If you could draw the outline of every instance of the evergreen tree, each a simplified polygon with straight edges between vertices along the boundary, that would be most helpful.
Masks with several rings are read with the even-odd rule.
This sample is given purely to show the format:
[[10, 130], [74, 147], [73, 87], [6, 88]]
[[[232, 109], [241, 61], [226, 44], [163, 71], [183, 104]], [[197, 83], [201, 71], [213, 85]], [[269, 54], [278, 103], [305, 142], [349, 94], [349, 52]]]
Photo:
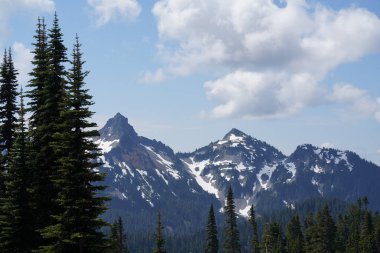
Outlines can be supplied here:
[[376, 252], [380, 252], [380, 219], [378, 216], [375, 223], [374, 234], [374, 241], [376, 248]]
[[84, 80], [89, 72], [83, 70], [83, 61], [78, 38], [76, 38], [73, 53], [72, 67], [69, 72], [69, 88], [66, 100], [65, 110], [61, 111], [62, 124], [58, 126], [61, 131], [53, 136], [57, 139], [53, 146], [56, 154], [60, 154], [57, 163], [57, 177], [53, 178], [54, 185], [58, 192], [56, 202], [60, 211], [53, 216], [53, 224], [43, 229], [42, 235], [51, 243], [41, 247], [41, 252], [104, 252], [106, 243], [100, 228], [107, 224], [99, 217], [106, 209], [104, 202], [107, 198], [97, 196], [98, 192], [106, 188], [98, 185], [103, 179], [103, 175], [94, 170], [100, 165], [94, 161], [99, 157], [98, 149], [92, 138], [98, 136], [98, 132], [94, 128], [96, 124], [88, 121], [94, 113], [88, 109], [92, 104], [88, 90], [84, 88]]
[[10, 147], [9, 160], [9, 167], [7, 175], [5, 201], [3, 202], [3, 206], [6, 216], [6, 221], [3, 227], [0, 240], [2, 243], [1, 247], [3, 252], [9, 252], [26, 253], [31, 251], [33, 243], [30, 235], [33, 234], [33, 227], [31, 223], [31, 215], [29, 203], [30, 203], [28, 189], [31, 171], [27, 162], [29, 159], [27, 133], [25, 121], [25, 115], [22, 91], [21, 92], [19, 118], [19, 123], [17, 128], [15, 141], [12, 147]]
[[206, 245], [205, 252], [208, 253], [217, 253], [218, 251], [218, 246], [217, 229], [215, 217], [213, 207], [213, 205], [211, 205], [209, 209], [207, 227], [206, 231], [207, 235]]
[[53, 124], [47, 120], [47, 115], [45, 105], [47, 96], [46, 91], [49, 84], [49, 57], [46, 31], [46, 27], [43, 19], [38, 19], [36, 32], [33, 52], [34, 56], [32, 61], [33, 69], [31, 73], [31, 79], [28, 85], [30, 89], [27, 95], [29, 99], [28, 109], [31, 114], [29, 121], [29, 125], [31, 164], [32, 174], [30, 188], [34, 227], [36, 232], [31, 236], [36, 247], [42, 244], [42, 239], [37, 231], [51, 224], [51, 214], [52, 200], [56, 197], [53, 193], [53, 186], [51, 180], [51, 176], [53, 168], [52, 163], [52, 149], [50, 146], [51, 134], [46, 131], [48, 125]]
[[124, 230], [122, 218], [120, 217], [112, 224], [111, 229], [111, 235], [110, 240], [111, 244], [110, 249], [110, 253], [129, 253], [129, 251], [127, 245], [127, 238]]
[[225, 239], [224, 242], [224, 252], [227, 253], [240, 253], [241, 249], [239, 237], [239, 233], [237, 225], [237, 216], [235, 212], [235, 207], [231, 185], [228, 190], [226, 201], [226, 206], [224, 207], [225, 219], [225, 224], [224, 235]]
[[348, 229], [349, 230], [347, 244], [346, 251], [349, 253], [359, 253], [360, 251], [360, 234], [361, 226], [363, 218], [362, 200], [359, 198], [357, 201], [356, 205], [352, 205], [349, 210], [347, 215]]
[[347, 219], [344, 215], [343, 217], [341, 214], [338, 217], [337, 225], [336, 244], [336, 252], [338, 253], [342, 253], [346, 252], [347, 238], [348, 236]]
[[299, 216], [298, 215], [294, 215], [290, 221], [287, 226], [286, 240], [287, 248], [287, 252], [290, 253], [303, 253], [304, 251], [304, 241], [300, 223]]
[[251, 247], [251, 252], [254, 253], [258, 253], [260, 252], [260, 248], [258, 234], [256, 218], [254, 207], [253, 205], [252, 205], [249, 212], [249, 220], [250, 226], [252, 230]]
[[317, 235], [317, 226], [316, 226], [314, 217], [312, 213], [311, 213], [305, 218], [304, 223], [304, 230], [305, 228], [304, 237], [305, 244], [304, 249], [306, 253], [311, 253], [315, 252], [314, 244], [316, 243]]
[[376, 246], [374, 236], [374, 230], [371, 212], [367, 210], [366, 206], [365, 208], [363, 222], [361, 230], [360, 241], [360, 252], [363, 253], [376, 253]]
[[[17, 78], [18, 73], [14, 66], [11, 50], [12, 49], [8, 49], [8, 55], [5, 51], [4, 60], [4, 67], [1, 68], [1, 73], [2, 77], [0, 83], [1, 84], [0, 91], [0, 111], [1, 127], [0, 131], [1, 145], [0, 145], [2, 154], [6, 155], [12, 146], [15, 138], [15, 133], [17, 125], [17, 120], [16, 116], [18, 109], [16, 100], [18, 95], [17, 89], [18, 85]], [[6, 162], [4, 160], [3, 164]]]
[[165, 246], [165, 240], [163, 234], [163, 227], [161, 221], [161, 216], [159, 211], [158, 210], [157, 219], [157, 224], [155, 238], [155, 247], [153, 253], [166, 253]]
[[326, 204], [316, 215], [316, 222], [314, 230], [312, 236], [311, 246], [312, 251], [309, 252], [322, 253], [334, 253], [335, 251], [336, 229], [335, 224], [330, 214], [329, 209]]
[[278, 223], [274, 222], [273, 223], [267, 224], [264, 231], [262, 241], [262, 252], [265, 253], [284, 253], [285, 251], [284, 246], [284, 242], [281, 227]]

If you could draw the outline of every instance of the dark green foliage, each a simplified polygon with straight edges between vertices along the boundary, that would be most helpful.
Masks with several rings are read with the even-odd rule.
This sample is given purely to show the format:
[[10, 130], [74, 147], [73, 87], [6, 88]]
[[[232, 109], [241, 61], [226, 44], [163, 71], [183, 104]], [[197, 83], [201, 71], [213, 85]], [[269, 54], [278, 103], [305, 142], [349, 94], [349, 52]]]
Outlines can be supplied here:
[[120, 217], [112, 224], [111, 229], [110, 244], [110, 248], [109, 252], [112, 253], [129, 253], [128, 247], [127, 244], [127, 237], [124, 230], [123, 222], [121, 217]]
[[237, 216], [235, 212], [235, 206], [234, 202], [232, 189], [230, 185], [226, 198], [226, 205], [224, 208], [225, 219], [224, 238], [224, 252], [227, 253], [240, 253], [241, 251], [240, 241], [239, 237], [239, 233], [237, 225]]
[[346, 252], [346, 248], [348, 235], [347, 218], [345, 216], [339, 215], [338, 217], [337, 224], [336, 243], [336, 251], [337, 253], [341, 253]]
[[17, 128], [15, 141], [9, 152], [9, 168], [6, 177], [6, 192], [2, 204], [5, 215], [5, 221], [0, 235], [1, 247], [4, 252], [11, 252], [26, 253], [31, 251], [33, 243], [32, 243], [30, 235], [33, 234], [33, 229], [31, 221], [30, 203], [28, 190], [30, 174], [31, 173], [30, 168], [27, 162], [30, 158], [28, 154], [28, 148], [27, 132], [25, 122], [25, 115], [22, 92], [21, 93], [21, 99], [19, 115], [19, 123]]
[[273, 222], [269, 224], [266, 224], [262, 238], [262, 251], [260, 252], [267, 253], [285, 253], [284, 242], [282, 231], [280, 224], [276, 223], [277, 222]]
[[58, 193], [56, 202], [59, 208], [59, 212], [53, 216], [53, 224], [43, 229], [43, 237], [53, 241], [48, 245], [41, 247], [41, 252], [103, 252], [105, 243], [100, 228], [107, 224], [98, 217], [106, 210], [104, 202], [106, 198], [96, 196], [98, 192], [106, 188], [95, 183], [103, 180], [103, 175], [93, 170], [99, 165], [94, 162], [99, 155], [98, 150], [91, 138], [98, 135], [96, 130], [88, 130], [97, 126], [87, 120], [94, 114], [89, 109], [90, 104], [92, 106], [91, 97], [84, 88], [84, 79], [88, 73], [82, 70], [83, 63], [78, 38], [74, 47], [72, 65], [69, 75], [69, 86], [65, 109], [61, 114], [61, 118], [64, 120], [59, 127], [61, 131], [53, 136], [59, 141], [54, 143], [54, 151], [59, 155], [57, 165], [58, 169], [56, 173], [58, 176], [52, 180]]
[[205, 251], [207, 253], [217, 253], [218, 251], [218, 239], [216, 222], [214, 212], [213, 205], [211, 205], [209, 209], [207, 226], [206, 231], [207, 235]]
[[287, 226], [286, 238], [287, 252], [290, 253], [303, 253], [304, 251], [304, 241], [303, 234], [302, 234], [300, 221], [298, 215], [294, 215], [290, 221]]
[[17, 80], [17, 75], [18, 73], [14, 66], [11, 50], [9, 48], [8, 53], [6, 50], [4, 56], [4, 60], [2, 64], [0, 74], [1, 74], [0, 83], [0, 117], [1, 123], [0, 134], [1, 142], [0, 146], [2, 154], [5, 154], [9, 151], [13, 144], [15, 138], [15, 134], [17, 122], [16, 114], [18, 110], [17, 106], [16, 99], [18, 95], [17, 89], [18, 85]]
[[260, 252], [260, 248], [259, 241], [257, 225], [255, 212], [254, 207], [253, 205], [252, 205], [249, 212], [249, 220], [250, 226], [252, 230], [251, 239], [251, 252], [254, 253], [258, 253]]
[[55, 190], [52, 180], [53, 171], [56, 171], [55, 162], [56, 159], [54, 155], [51, 143], [53, 134], [51, 128], [57, 119], [52, 119], [46, 105], [47, 98], [49, 94], [47, 91], [50, 85], [49, 56], [46, 31], [44, 20], [39, 18], [36, 31], [34, 47], [33, 69], [31, 73], [31, 79], [29, 83], [30, 92], [28, 92], [30, 117], [30, 142], [31, 150], [31, 169], [33, 170], [30, 189], [32, 198], [33, 222], [36, 230], [36, 234], [30, 236], [34, 237], [35, 246], [41, 245], [43, 241], [39, 234], [38, 230], [52, 224], [51, 216], [56, 205], [53, 201], [56, 197]]
[[153, 252], [156, 253], [166, 253], [165, 246], [165, 240], [163, 234], [163, 226], [161, 222], [161, 216], [159, 211], [158, 210], [157, 219], [157, 224], [155, 238], [155, 247]]

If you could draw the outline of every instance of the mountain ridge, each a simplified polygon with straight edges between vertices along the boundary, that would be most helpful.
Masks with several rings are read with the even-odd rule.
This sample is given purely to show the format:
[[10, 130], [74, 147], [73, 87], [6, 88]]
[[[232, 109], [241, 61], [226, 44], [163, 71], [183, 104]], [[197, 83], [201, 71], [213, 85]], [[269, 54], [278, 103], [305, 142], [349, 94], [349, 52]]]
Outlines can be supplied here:
[[[376, 197], [380, 188], [376, 183], [380, 178], [380, 167], [360, 157], [354, 152], [328, 148], [321, 148], [308, 144], [299, 145], [289, 156], [284, 155], [280, 150], [237, 129], [233, 128], [221, 139], [187, 153], [174, 152], [170, 147], [161, 142], [138, 135], [125, 117], [119, 113], [108, 121], [100, 131], [100, 136], [95, 140], [104, 153], [101, 159], [104, 164], [101, 170], [107, 174], [106, 183], [110, 186], [107, 193], [112, 196], [111, 206], [115, 209], [144, 210], [152, 211], [158, 208], [169, 208], [174, 205], [185, 215], [192, 215], [189, 210], [196, 210], [213, 203], [219, 210], [223, 206], [225, 193], [229, 186], [233, 187], [235, 195], [236, 209], [240, 215], [247, 216], [250, 205], [254, 204], [259, 213], [279, 207], [291, 208], [299, 201], [312, 197], [331, 197], [354, 203], [358, 197], [367, 195], [372, 202], [373, 207], [380, 210], [380, 202]], [[181, 206], [187, 206], [191, 202], [193, 207], [183, 211]]]

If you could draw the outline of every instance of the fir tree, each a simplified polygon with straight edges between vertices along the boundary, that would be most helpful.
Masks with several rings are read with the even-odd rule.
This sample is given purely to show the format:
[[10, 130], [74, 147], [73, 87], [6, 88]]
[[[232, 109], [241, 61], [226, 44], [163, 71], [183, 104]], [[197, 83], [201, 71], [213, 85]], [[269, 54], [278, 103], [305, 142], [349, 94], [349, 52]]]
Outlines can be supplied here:
[[52, 201], [55, 197], [53, 193], [53, 186], [51, 181], [52, 167], [52, 149], [50, 146], [51, 134], [46, 131], [48, 125], [53, 124], [47, 118], [47, 114], [45, 108], [47, 94], [46, 91], [49, 84], [49, 56], [47, 42], [46, 27], [43, 19], [38, 19], [33, 52], [34, 56], [32, 61], [33, 69], [31, 73], [31, 79], [28, 85], [30, 89], [27, 95], [29, 99], [28, 109], [31, 114], [29, 121], [29, 125], [31, 164], [32, 174], [30, 187], [34, 226], [36, 231], [32, 236], [36, 247], [42, 244], [42, 239], [37, 231], [51, 224], [51, 213]]
[[252, 230], [251, 245], [251, 252], [254, 253], [258, 253], [260, 252], [260, 248], [258, 234], [256, 218], [254, 207], [253, 205], [252, 205], [249, 212], [249, 220], [250, 226]]
[[66, 103], [66, 109], [61, 111], [62, 124], [58, 126], [61, 132], [54, 135], [57, 140], [53, 146], [56, 154], [62, 154], [58, 157], [56, 177], [53, 179], [54, 185], [58, 192], [56, 202], [60, 211], [53, 216], [53, 224], [42, 230], [42, 235], [51, 243], [41, 247], [41, 252], [104, 252], [106, 244], [100, 228], [107, 224], [99, 217], [106, 209], [104, 202], [107, 198], [97, 196], [98, 192], [106, 188], [97, 183], [103, 180], [103, 175], [94, 170], [99, 164], [94, 162], [99, 156], [98, 149], [92, 138], [98, 136], [98, 132], [93, 128], [97, 125], [89, 121], [93, 113], [88, 109], [92, 104], [88, 90], [84, 88], [84, 80], [89, 72], [83, 70], [82, 54], [80, 50], [80, 44], [77, 37], [73, 52], [72, 67], [69, 72], [69, 88]]
[[374, 230], [371, 212], [367, 210], [366, 206], [365, 208], [363, 222], [361, 230], [360, 241], [360, 252], [363, 253], [376, 253], [376, 246], [374, 236]]
[[155, 238], [155, 247], [153, 253], [166, 253], [165, 246], [165, 240], [163, 234], [163, 227], [161, 221], [161, 216], [159, 211], [158, 210], [157, 219], [157, 224]]
[[127, 245], [127, 238], [124, 230], [122, 218], [120, 217], [112, 224], [111, 229], [111, 235], [110, 240], [111, 244], [110, 249], [110, 253], [129, 253], [129, 251]]
[[293, 216], [289, 223], [288, 222], [287, 229], [286, 237], [287, 251], [289, 253], [303, 253], [304, 251], [304, 241], [300, 223], [299, 217], [300, 216], [297, 215]]
[[213, 207], [213, 205], [211, 205], [209, 209], [207, 227], [206, 231], [207, 235], [206, 245], [205, 252], [208, 253], [217, 253], [218, 251], [218, 246], [217, 229], [215, 217]]
[[32, 239], [30, 235], [33, 234], [33, 227], [31, 223], [31, 215], [29, 203], [30, 203], [28, 189], [31, 172], [30, 168], [27, 162], [30, 158], [28, 154], [28, 146], [27, 133], [25, 121], [25, 115], [22, 91], [20, 97], [19, 123], [17, 129], [15, 142], [10, 149], [9, 158], [9, 169], [6, 178], [7, 178], [5, 200], [3, 204], [7, 218], [1, 234], [2, 250], [5, 252], [11, 252], [24, 253], [31, 252], [33, 244]]
[[5, 52], [3, 65], [1, 69], [1, 73], [2, 77], [0, 83], [1, 84], [0, 91], [0, 111], [1, 127], [0, 131], [1, 145], [1, 151], [3, 155], [6, 155], [12, 146], [15, 138], [15, 133], [17, 125], [17, 120], [16, 116], [18, 109], [16, 100], [18, 95], [17, 89], [18, 85], [17, 78], [18, 73], [14, 66], [11, 50], [12, 49], [8, 49], [8, 54]]
[[310, 213], [305, 219], [304, 222], [304, 230], [305, 228], [304, 237], [305, 244], [304, 248], [306, 253], [310, 253], [315, 252], [314, 249], [314, 244], [316, 243], [317, 233], [317, 228], [313, 214]]
[[267, 253], [285, 253], [283, 236], [282, 232], [281, 227], [278, 223], [274, 222], [273, 223], [267, 224], [264, 231], [262, 241], [262, 252]]
[[338, 216], [337, 225], [336, 244], [336, 252], [338, 253], [342, 253], [346, 252], [347, 238], [348, 236], [347, 219], [344, 215], [343, 217], [341, 214]]
[[241, 249], [239, 237], [239, 233], [237, 225], [237, 216], [235, 212], [235, 207], [231, 185], [228, 190], [226, 202], [226, 206], [224, 208], [225, 217], [225, 221], [224, 238], [225, 236], [224, 245], [224, 252], [227, 253], [240, 253]]

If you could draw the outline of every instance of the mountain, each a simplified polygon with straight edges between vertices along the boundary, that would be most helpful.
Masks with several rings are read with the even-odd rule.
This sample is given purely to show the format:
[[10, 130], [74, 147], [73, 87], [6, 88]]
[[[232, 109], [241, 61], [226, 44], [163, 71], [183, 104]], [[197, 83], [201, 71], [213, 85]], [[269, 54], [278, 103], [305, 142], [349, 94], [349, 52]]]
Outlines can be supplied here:
[[[100, 131], [100, 136], [95, 141], [104, 154], [100, 159], [103, 164], [100, 170], [107, 175], [104, 184], [108, 186], [105, 194], [112, 197], [109, 205], [111, 210], [108, 215], [112, 217], [119, 215], [126, 216], [129, 220], [136, 221], [130, 226], [135, 226], [136, 231], [154, 223], [157, 209], [164, 209], [173, 216], [167, 220], [167, 225], [172, 223], [173, 227], [177, 226], [176, 221], [181, 220], [182, 227], [192, 227], [192, 220], [204, 221], [203, 213], [197, 211], [212, 203], [219, 205], [218, 200], [212, 197], [199, 186], [194, 178], [188, 173], [187, 169], [171, 148], [158, 141], [139, 136], [125, 117], [118, 113], [112, 118], [108, 120], [106, 124]], [[145, 218], [139, 215], [144, 214]]]
[[106, 174], [107, 195], [111, 196], [109, 216], [123, 215], [132, 220], [133, 225], [137, 230], [150, 220], [142, 217], [151, 217], [154, 223], [154, 213], [159, 209], [170, 215], [166, 221], [170, 228], [175, 229], [179, 226], [186, 229], [204, 225], [208, 206], [212, 203], [220, 210], [224, 202], [225, 193], [229, 186], [233, 186], [237, 212], [243, 216], [247, 215], [250, 205], [254, 204], [259, 213], [266, 212], [278, 208], [294, 208], [296, 203], [312, 197], [334, 198], [353, 203], [357, 198], [365, 195], [369, 198], [372, 208], [380, 210], [380, 201], [377, 197], [380, 187], [380, 167], [361, 158], [354, 152], [315, 147], [309, 144], [301, 145], [288, 157], [273, 146], [252, 137], [236, 129], [232, 129], [220, 140], [211, 143], [190, 153], [176, 153], [169, 147], [158, 141], [139, 136], [125, 117], [118, 113], [100, 130], [100, 137], [95, 140], [104, 153], [100, 160], [105, 164], [99, 169]]

